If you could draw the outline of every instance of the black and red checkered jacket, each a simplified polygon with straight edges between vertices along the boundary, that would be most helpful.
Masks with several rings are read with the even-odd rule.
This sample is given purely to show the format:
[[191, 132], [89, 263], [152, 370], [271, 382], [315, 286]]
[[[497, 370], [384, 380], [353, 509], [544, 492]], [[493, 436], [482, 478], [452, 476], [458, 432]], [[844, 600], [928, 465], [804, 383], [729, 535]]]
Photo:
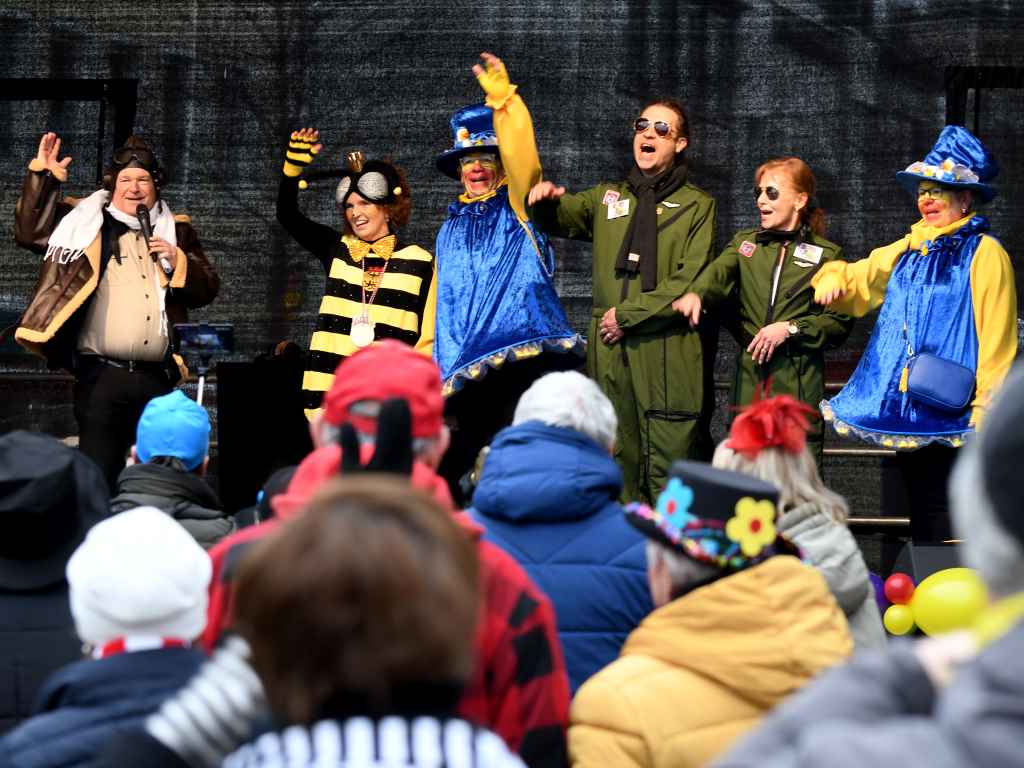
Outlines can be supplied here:
[[560, 644], [553, 607], [520, 566], [509, 555], [489, 542], [478, 541], [484, 595], [483, 610], [477, 632], [478, 662], [464, 692], [459, 711], [462, 716], [500, 734], [531, 768], [567, 765], [566, 738], [570, 694], [567, 674]]
[[[482, 529], [466, 515], [457, 512], [456, 519], [477, 542], [482, 585], [483, 606], [476, 633], [476, 663], [459, 707], [460, 716], [499, 734], [513, 750], [518, 752], [530, 768], [561, 768], [567, 765], [566, 735], [570, 695], [569, 684], [552, 605], [517, 562], [499, 548], [481, 540]], [[272, 532], [285, 519], [300, 512], [322, 483], [338, 475], [341, 449], [333, 445], [315, 450], [299, 465], [286, 493], [273, 499], [276, 518], [238, 532], [218, 543], [210, 552], [213, 565], [207, 624], [201, 642], [211, 650], [231, 624], [232, 579], [247, 548], [255, 541]], [[413, 484], [425, 490], [450, 509], [454, 509], [444, 481], [418, 462], [412, 476]]]

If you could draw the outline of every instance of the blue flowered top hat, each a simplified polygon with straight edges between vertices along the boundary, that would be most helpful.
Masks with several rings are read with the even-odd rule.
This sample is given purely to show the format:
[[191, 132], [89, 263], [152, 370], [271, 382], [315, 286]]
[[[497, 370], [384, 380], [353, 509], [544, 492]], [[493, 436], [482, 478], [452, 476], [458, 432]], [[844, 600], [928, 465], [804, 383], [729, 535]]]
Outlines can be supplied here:
[[774, 524], [779, 493], [774, 486], [751, 476], [712, 467], [706, 464], [689, 461], [677, 461], [671, 466], [668, 485], [659, 497], [655, 508], [636, 503], [626, 506], [626, 519], [648, 537], [695, 560], [732, 572], [752, 566], [783, 550], [789, 552], [790, 546], [778, 538]]
[[454, 113], [450, 121], [454, 147], [443, 152], [437, 157], [436, 166], [440, 172], [456, 180], [460, 180], [459, 157], [471, 152], [488, 151], [497, 153], [498, 142], [493, 123], [493, 110], [484, 104], [477, 104], [461, 108]]
[[898, 182], [908, 191], [916, 195], [920, 181], [933, 181], [952, 188], [974, 190], [980, 202], [988, 202], [995, 197], [996, 191], [987, 183], [998, 175], [999, 168], [995, 159], [975, 136], [962, 126], [951, 125], [944, 128], [932, 149], [923, 161], [914, 163], [896, 175]]

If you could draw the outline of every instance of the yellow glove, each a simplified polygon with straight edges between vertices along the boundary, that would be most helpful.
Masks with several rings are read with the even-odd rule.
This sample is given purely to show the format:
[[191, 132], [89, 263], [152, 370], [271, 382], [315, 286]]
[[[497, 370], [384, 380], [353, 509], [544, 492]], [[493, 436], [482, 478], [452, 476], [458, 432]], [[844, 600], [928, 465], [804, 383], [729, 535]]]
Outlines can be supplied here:
[[298, 177], [312, 161], [319, 152], [322, 146], [319, 142], [319, 132], [314, 129], [303, 129], [292, 132], [283, 167], [283, 172], [287, 177]]
[[486, 103], [493, 109], [499, 109], [504, 106], [505, 102], [515, 94], [517, 87], [511, 83], [507, 72], [501, 60], [491, 54], [485, 53], [481, 55], [485, 63], [485, 67], [475, 66], [474, 71], [478, 81], [486, 95]]
[[826, 265], [819, 274], [812, 279], [812, 285], [814, 288], [814, 300], [818, 303], [824, 303], [824, 298], [835, 291], [845, 291], [845, 282], [841, 276], [832, 271], [826, 271], [826, 268], [831, 265]]

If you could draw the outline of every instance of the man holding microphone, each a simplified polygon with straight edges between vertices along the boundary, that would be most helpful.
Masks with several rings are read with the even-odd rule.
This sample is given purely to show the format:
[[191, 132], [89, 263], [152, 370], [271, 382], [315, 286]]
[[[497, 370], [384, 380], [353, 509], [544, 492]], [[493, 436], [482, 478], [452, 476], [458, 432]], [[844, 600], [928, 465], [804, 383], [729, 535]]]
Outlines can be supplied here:
[[28, 350], [45, 358], [50, 369], [67, 369], [75, 375], [74, 404], [81, 450], [99, 465], [112, 488], [134, 438], [137, 421], [148, 400], [168, 392], [181, 376], [172, 355], [172, 325], [187, 321], [187, 309], [208, 305], [218, 293], [220, 279], [204, 254], [188, 216], [175, 216], [159, 193], [166, 180], [153, 151], [134, 135], [117, 151], [103, 174], [102, 188], [80, 201], [61, 197], [61, 184], [67, 180], [70, 157], [59, 159], [60, 139], [54, 132], [42, 135], [36, 157], [31, 161], [15, 215], [16, 243], [43, 256], [38, 283], [18, 324], [16, 340]]

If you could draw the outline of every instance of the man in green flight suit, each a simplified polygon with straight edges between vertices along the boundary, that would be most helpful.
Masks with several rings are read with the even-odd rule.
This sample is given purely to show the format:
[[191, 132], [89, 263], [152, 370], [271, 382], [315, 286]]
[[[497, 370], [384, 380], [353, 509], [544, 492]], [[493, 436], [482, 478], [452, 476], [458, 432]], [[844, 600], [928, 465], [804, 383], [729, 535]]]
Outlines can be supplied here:
[[668, 468], [676, 458], [706, 459], [710, 449], [705, 420], [712, 399], [710, 370], [714, 360], [706, 358], [703, 340], [672, 308], [672, 302], [687, 291], [691, 282], [711, 260], [715, 239], [716, 203], [709, 195], [688, 182], [684, 153], [688, 143], [688, 124], [684, 107], [672, 99], [649, 103], [634, 124], [633, 152], [635, 165], [626, 181], [601, 185], [570, 195], [564, 188], [542, 180], [528, 194], [531, 217], [546, 233], [593, 242], [593, 308], [589, 331], [587, 370], [614, 404], [619, 422], [614, 454], [624, 473], [624, 498], [654, 503], [665, 484]]

